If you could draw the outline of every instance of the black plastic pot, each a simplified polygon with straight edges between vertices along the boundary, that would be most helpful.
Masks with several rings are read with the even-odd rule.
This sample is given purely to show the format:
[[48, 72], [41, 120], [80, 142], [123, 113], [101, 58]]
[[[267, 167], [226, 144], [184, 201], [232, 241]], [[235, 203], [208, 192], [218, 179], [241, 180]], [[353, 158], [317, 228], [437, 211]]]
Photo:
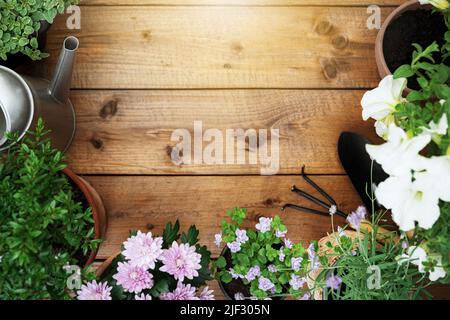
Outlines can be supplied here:
[[[14, 70], [21, 66], [29, 63], [34, 60], [23, 54], [19, 52], [13, 55], [9, 55], [7, 61], [0, 60], [0, 65], [7, 67]], [[37, 38], [39, 46], [37, 47], [42, 51], [45, 47], [47, 39], [47, 33], [51, 26], [46, 20], [41, 21], [41, 26], [38, 32]]]

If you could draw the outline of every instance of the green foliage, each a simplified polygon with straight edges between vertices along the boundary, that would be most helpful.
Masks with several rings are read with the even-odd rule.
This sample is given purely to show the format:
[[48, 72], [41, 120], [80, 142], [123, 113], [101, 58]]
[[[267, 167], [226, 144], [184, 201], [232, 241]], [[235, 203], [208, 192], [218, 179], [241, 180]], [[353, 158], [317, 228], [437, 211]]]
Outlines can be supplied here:
[[39, 120], [35, 132], [29, 132], [22, 142], [13, 144], [6, 154], [0, 157], [0, 254], [1, 258], [0, 269], [0, 299], [67, 299], [66, 281], [69, 276], [63, 267], [67, 265], [80, 265], [89, 251], [97, 248], [98, 242], [94, 239], [93, 219], [91, 209], [87, 209], [74, 198], [74, 189], [62, 171], [65, 167], [62, 153], [53, 149], [49, 140], [45, 138], [48, 132], [44, 128], [43, 122]]
[[[199, 231], [194, 225], [189, 228], [187, 233], [180, 234], [180, 225], [178, 219], [175, 224], [170, 223], [166, 224], [163, 234], [163, 243], [162, 248], [166, 249], [170, 247], [174, 241], [180, 240], [181, 243], [196, 247], [196, 253], [201, 254], [201, 259], [200, 263], [201, 267], [198, 271], [199, 275], [191, 280], [185, 279], [182, 283], [189, 284], [198, 288], [207, 284], [205, 283], [212, 279], [210, 269], [211, 253], [206, 246], [201, 246], [198, 239]], [[158, 298], [161, 294], [174, 291], [177, 286], [177, 281], [169, 274], [160, 270], [162, 263], [157, 261], [154, 269], [148, 271], [153, 275], [154, 284], [152, 288], [141, 292], [144, 294], [149, 294], [154, 298]], [[112, 263], [99, 280], [103, 282], [107, 282], [112, 288], [111, 295], [113, 300], [135, 300], [135, 294], [124, 291], [113, 277], [117, 272], [118, 263], [127, 261], [121, 253]], [[131, 232], [130, 236], [136, 235], [136, 232]]]
[[[405, 101], [396, 106], [394, 115], [396, 123], [412, 136], [420, 134], [425, 128], [430, 129], [430, 122], [432, 121], [437, 124], [443, 115], [450, 121], [450, 68], [447, 63], [450, 55], [450, 16], [447, 9], [444, 15], [449, 29], [445, 34], [445, 44], [440, 48], [435, 42], [425, 49], [414, 43], [415, 50], [413, 54], [411, 64], [402, 66], [394, 73], [394, 77], [416, 78], [420, 86], [420, 90], [414, 90], [409, 93]], [[441, 216], [430, 230], [416, 229], [421, 239], [432, 252], [442, 256], [444, 269], [449, 275], [450, 269], [448, 255], [450, 247], [450, 231], [448, 223], [450, 216], [450, 203], [440, 202]], [[432, 141], [427, 148], [426, 156], [439, 156], [450, 155], [450, 125], [445, 135], [434, 135]], [[440, 53], [442, 57], [442, 62], [438, 64], [433, 58], [433, 53]], [[448, 283], [448, 277], [440, 281]]]
[[[251, 294], [258, 299], [264, 299], [270, 297], [281, 297], [290, 296], [296, 298], [301, 298], [306, 291], [302, 288], [295, 290], [288, 284], [293, 275], [303, 277], [307, 274], [309, 265], [308, 254], [301, 244], [293, 244], [292, 248], [287, 248], [276, 234], [277, 231], [286, 233], [287, 229], [279, 216], [275, 216], [272, 220], [271, 225], [271, 230], [264, 233], [258, 230], [246, 230], [248, 241], [241, 244], [241, 251], [234, 253], [228, 251], [231, 255], [231, 266], [227, 264], [225, 257], [221, 256], [212, 264], [216, 279], [225, 283], [229, 283], [233, 281], [232, 275], [230, 269], [235, 273], [244, 276], [247, 274], [252, 267], [259, 267], [262, 276], [270, 280], [275, 286], [275, 292], [264, 291], [258, 288], [258, 277], [250, 282], [246, 278], [242, 279], [243, 283], [248, 286]], [[227, 213], [233, 222], [222, 221], [221, 225], [222, 233], [222, 238], [225, 243], [230, 243], [237, 240], [236, 231], [240, 228], [247, 216], [247, 209], [236, 208]], [[297, 270], [292, 269], [291, 258], [302, 258], [301, 267]], [[276, 272], [270, 272], [269, 266], [276, 268]]]
[[42, 21], [46, 21], [51, 24], [54, 20], [57, 14], [63, 13], [67, 7], [78, 3], [78, 0], [1, 0], [0, 5], [0, 60], [6, 61], [9, 56], [20, 52], [34, 60], [39, 60], [49, 55], [40, 51], [37, 37]]
[[[351, 238], [346, 235], [340, 236], [335, 232], [336, 242], [334, 246], [329, 242], [325, 245], [332, 250], [321, 256], [323, 270], [316, 280], [316, 286], [324, 289], [325, 296], [334, 300], [414, 300], [423, 298], [429, 295], [425, 289], [429, 282], [426, 275], [419, 272], [417, 267], [409, 262], [402, 262], [401, 257], [406, 254], [407, 249], [402, 247], [402, 242], [398, 241], [397, 232], [382, 234], [377, 231], [382, 214], [375, 214], [372, 221], [373, 231], [363, 233], [361, 230], [355, 239]], [[335, 274], [343, 280], [339, 290], [332, 290], [326, 287], [326, 279], [330, 274]], [[375, 274], [372, 268], [379, 268], [380, 286], [372, 285]], [[328, 261], [335, 261], [330, 266]]]

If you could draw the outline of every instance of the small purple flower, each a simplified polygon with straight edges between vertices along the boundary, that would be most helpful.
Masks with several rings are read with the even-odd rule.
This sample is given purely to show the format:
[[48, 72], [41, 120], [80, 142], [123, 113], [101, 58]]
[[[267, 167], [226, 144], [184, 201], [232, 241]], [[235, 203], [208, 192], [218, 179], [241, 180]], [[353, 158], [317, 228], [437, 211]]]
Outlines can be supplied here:
[[304, 286], [305, 282], [306, 282], [304, 278], [301, 277], [294, 274], [292, 274], [289, 283], [294, 290], [298, 290]]
[[259, 266], [255, 266], [251, 268], [250, 269], [245, 277], [248, 282], [252, 281], [258, 277], [259, 277], [261, 273], [260, 271], [260, 267]]
[[209, 288], [207, 285], [200, 294], [199, 297], [200, 300], [215, 300], [213, 295], [214, 291], [213, 290], [209, 290]]
[[339, 226], [338, 226], [337, 230], [339, 238], [340, 237], [346, 236], [344, 229]]
[[301, 266], [301, 261], [302, 263], [303, 259], [302, 257], [292, 257], [291, 260], [291, 265], [295, 272], [298, 272]]
[[299, 300], [310, 300], [311, 296], [310, 292], [306, 292]]
[[229, 272], [233, 279], [243, 279], [244, 277], [244, 276], [235, 272], [234, 269], [230, 268], [232, 269], [229, 269]]
[[271, 229], [272, 218], [269, 218], [261, 217], [258, 224], [256, 224], [256, 229], [263, 233], [270, 231]]
[[260, 290], [267, 291], [272, 290], [275, 286], [270, 280], [262, 276], [258, 279], [258, 287]]
[[231, 243], [227, 243], [227, 247], [231, 250], [232, 253], [236, 253], [240, 251], [241, 249], [241, 243], [240, 243], [236, 241], [235, 241]]
[[245, 297], [242, 293], [238, 292], [240, 293], [236, 293], [234, 296], [234, 300], [245, 300]]
[[219, 234], [215, 234], [215, 238], [214, 242], [217, 247], [220, 247], [221, 246], [222, 238], [222, 233], [217, 233]]
[[95, 280], [91, 282], [81, 286], [80, 290], [77, 293], [77, 299], [80, 300], [112, 300], [111, 296], [111, 292], [112, 288], [108, 286], [109, 285], [105, 282], [101, 283], [97, 283]]
[[330, 206], [329, 210], [329, 214], [332, 216], [336, 214], [337, 210], [337, 209], [336, 205], [331, 205], [333, 206]]
[[364, 220], [367, 214], [367, 211], [365, 207], [363, 206], [359, 206], [356, 211], [351, 213], [347, 218], [347, 221], [352, 227], [357, 229], [358, 231], [362, 220]]
[[285, 258], [285, 255], [283, 249], [284, 251], [284, 247], [282, 247], [281, 249], [280, 247], [279, 256], [279, 260], [280, 262], [284, 262]]
[[293, 248], [293, 244], [291, 240], [287, 239], [285, 239], [284, 242], [286, 248], [291, 249]]
[[276, 273], [278, 271], [276, 266], [272, 264], [268, 266], [268, 268], [269, 272], [274, 273]]
[[335, 290], [339, 289], [340, 286], [342, 282], [342, 280], [339, 276], [332, 274], [328, 276], [326, 280], [326, 285], [327, 287], [332, 289]]
[[246, 230], [237, 229], [235, 233], [236, 235], [236, 241], [240, 243], [241, 244], [243, 244], [249, 240], [248, 236], [247, 235]]
[[277, 230], [275, 236], [276, 234], [276, 237], [280, 238], [284, 238], [286, 236], [287, 232], [287, 230], [283, 231]]
[[356, 256], [357, 254], [356, 250], [352, 250], [351, 253], [352, 256]]
[[407, 241], [403, 241], [401, 242], [401, 246], [403, 249], [407, 249], [409, 246], [408, 242]]
[[311, 269], [313, 271], [317, 270], [320, 266], [320, 263], [315, 251], [315, 248], [313, 243], [311, 243], [308, 248], [307, 250], [308, 254], [308, 257], [310, 261]]

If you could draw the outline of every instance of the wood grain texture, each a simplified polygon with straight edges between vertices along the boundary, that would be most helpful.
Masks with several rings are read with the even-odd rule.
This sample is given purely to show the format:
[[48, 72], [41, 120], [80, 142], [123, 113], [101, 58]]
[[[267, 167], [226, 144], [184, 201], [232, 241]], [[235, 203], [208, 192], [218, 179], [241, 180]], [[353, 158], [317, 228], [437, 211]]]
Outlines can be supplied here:
[[331, 2], [328, 0], [82, 0], [81, 5], [101, 5], [105, 6], [112, 5], [159, 5], [163, 6], [172, 5], [208, 5], [231, 6], [235, 5], [246, 6], [297, 6], [316, 5], [349, 6], [355, 6], [382, 5], [386, 6], [388, 5], [393, 6], [402, 4], [405, 0], [335, 0]]
[[[48, 77], [57, 57], [64, 37], [71, 33], [79, 37], [81, 44], [76, 64], [73, 84], [74, 88], [134, 89], [181, 88], [366, 88], [376, 86], [379, 81], [374, 58], [374, 42], [378, 30], [368, 30], [366, 23], [368, 16], [366, 8], [342, 7], [191, 7], [125, 6], [82, 6], [82, 30], [66, 30], [65, 17], [60, 16], [50, 33], [48, 48], [52, 56], [41, 65], [40, 74]], [[384, 18], [393, 8], [383, 8], [382, 13]]]
[[[262, 216], [272, 216], [280, 213], [289, 229], [289, 237], [296, 241], [307, 241], [320, 238], [330, 231], [330, 218], [312, 215], [289, 210], [281, 214], [280, 208], [284, 203], [290, 202], [312, 206], [291, 192], [290, 187], [294, 184], [312, 193], [312, 191], [299, 176], [251, 177], [202, 176], [192, 177], [136, 176], [130, 177], [91, 176], [87, 178], [102, 196], [108, 213], [109, 224], [105, 242], [101, 246], [97, 259], [104, 259], [118, 251], [121, 243], [125, 240], [131, 229], [150, 230], [156, 234], [160, 234], [165, 224], [179, 218], [183, 231], [194, 223], [201, 230], [200, 239], [217, 257], [220, 249], [214, 245], [214, 234], [218, 232], [221, 220], [226, 217], [226, 211], [237, 206], [249, 208], [248, 223], [252, 225]], [[353, 210], [359, 203], [358, 197], [346, 176], [322, 176], [313, 178], [317, 183], [330, 192], [343, 210]], [[343, 223], [342, 219], [336, 218], [336, 223]]]
[[[203, 121], [203, 132], [211, 128], [218, 128], [225, 138], [226, 129], [266, 129], [270, 136], [270, 129], [279, 129], [280, 163], [279, 173], [298, 173], [299, 168], [304, 164], [311, 173], [343, 174], [337, 153], [337, 142], [341, 131], [355, 131], [375, 139], [372, 123], [361, 120], [360, 100], [364, 91], [280, 90], [250, 90], [124, 91], [83, 91], [72, 92], [77, 118], [77, 132], [68, 157], [70, 165], [76, 172], [84, 174], [260, 174], [261, 161], [253, 165], [248, 164], [250, 154], [257, 155], [257, 150], [250, 148], [246, 145], [246, 164], [215, 165], [197, 164], [185, 164], [177, 165], [172, 162], [171, 153], [178, 142], [170, 140], [173, 130], [187, 128], [193, 136], [194, 121]], [[274, 142], [270, 138], [267, 144], [269, 150]], [[203, 142], [204, 148], [210, 143]]]

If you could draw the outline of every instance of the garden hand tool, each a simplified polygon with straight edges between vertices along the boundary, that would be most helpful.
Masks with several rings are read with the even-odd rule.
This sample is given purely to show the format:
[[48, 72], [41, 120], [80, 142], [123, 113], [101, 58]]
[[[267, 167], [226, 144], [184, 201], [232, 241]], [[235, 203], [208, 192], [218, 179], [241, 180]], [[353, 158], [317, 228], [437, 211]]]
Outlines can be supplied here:
[[[329, 217], [332, 213], [345, 218], [349, 215], [340, 210], [335, 200], [324, 190], [306, 175], [305, 170], [303, 166], [301, 174], [304, 180], [322, 195], [327, 200], [325, 201], [320, 199], [298, 188], [294, 185], [291, 189], [291, 191], [306, 199], [327, 210], [328, 211], [323, 211], [293, 204], [287, 204], [282, 207], [283, 212], [287, 208], [291, 208], [300, 211]], [[382, 227], [377, 227], [377, 240], [383, 243], [391, 238], [396, 244], [399, 240], [398, 236], [393, 237], [392, 232]], [[372, 232], [374, 229], [371, 222], [364, 218], [359, 226], [359, 230], [364, 233]], [[356, 226], [350, 225], [352, 228], [356, 229]]]

